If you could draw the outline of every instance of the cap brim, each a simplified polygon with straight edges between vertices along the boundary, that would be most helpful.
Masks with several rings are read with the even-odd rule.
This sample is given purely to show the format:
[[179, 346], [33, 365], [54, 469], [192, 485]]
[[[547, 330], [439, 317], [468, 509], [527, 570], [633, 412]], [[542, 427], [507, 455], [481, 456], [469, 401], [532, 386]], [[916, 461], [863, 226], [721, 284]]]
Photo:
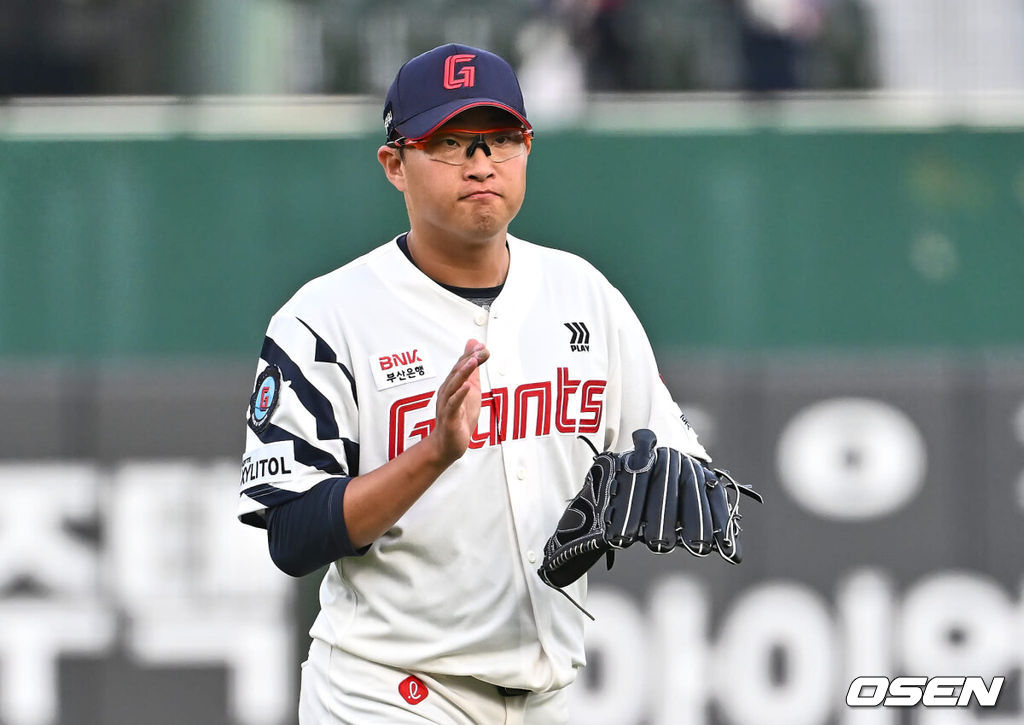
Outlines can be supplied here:
[[507, 112], [516, 118], [528, 129], [532, 129], [531, 125], [523, 114], [510, 106], [491, 99], [481, 98], [455, 100], [424, 112], [396, 125], [396, 131], [402, 136], [410, 141], [416, 141], [428, 136], [453, 117], [466, 110], [478, 107], [494, 107]]

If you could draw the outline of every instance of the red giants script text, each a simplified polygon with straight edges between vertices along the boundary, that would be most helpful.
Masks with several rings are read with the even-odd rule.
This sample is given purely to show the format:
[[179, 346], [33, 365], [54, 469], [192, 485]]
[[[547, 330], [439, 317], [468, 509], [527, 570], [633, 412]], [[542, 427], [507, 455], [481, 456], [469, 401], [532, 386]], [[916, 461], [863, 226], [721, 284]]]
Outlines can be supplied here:
[[[606, 380], [571, 380], [567, 366], [557, 369], [557, 380], [523, 384], [512, 390], [508, 388], [493, 388], [481, 396], [481, 420], [471, 438], [470, 449], [496, 445], [509, 438], [516, 439], [532, 436], [544, 436], [552, 433], [552, 423], [557, 432], [569, 434], [591, 434], [599, 432], [603, 409]], [[404, 451], [409, 440], [414, 443], [426, 437], [433, 429], [436, 423], [427, 410], [436, 390], [396, 400], [390, 410], [388, 460], [395, 458]]]

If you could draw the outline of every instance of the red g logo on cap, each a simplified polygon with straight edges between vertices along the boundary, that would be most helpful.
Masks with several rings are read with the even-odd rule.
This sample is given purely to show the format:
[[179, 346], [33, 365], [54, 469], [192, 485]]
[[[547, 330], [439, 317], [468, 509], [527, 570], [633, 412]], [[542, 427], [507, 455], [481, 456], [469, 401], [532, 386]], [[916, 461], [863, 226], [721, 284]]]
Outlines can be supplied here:
[[475, 82], [475, 66], [467, 65], [460, 68], [456, 75], [456, 65], [466, 63], [476, 57], [472, 54], [456, 54], [447, 57], [444, 64], [445, 71], [444, 84], [444, 88], [451, 90], [463, 87], [473, 87]]
[[398, 689], [403, 698], [411, 705], [415, 705], [425, 699], [429, 694], [428, 688], [420, 679], [411, 675], [399, 683]]

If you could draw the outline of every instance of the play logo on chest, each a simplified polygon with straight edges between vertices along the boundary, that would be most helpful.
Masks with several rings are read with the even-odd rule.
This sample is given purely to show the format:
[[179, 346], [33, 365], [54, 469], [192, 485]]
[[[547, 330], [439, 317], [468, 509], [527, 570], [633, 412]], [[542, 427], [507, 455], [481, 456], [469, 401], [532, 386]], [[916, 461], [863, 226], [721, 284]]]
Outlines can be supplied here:
[[418, 381], [435, 377], [434, 369], [423, 347], [409, 347], [403, 349], [387, 351], [375, 354], [369, 356], [369, 362], [376, 386], [379, 391]]

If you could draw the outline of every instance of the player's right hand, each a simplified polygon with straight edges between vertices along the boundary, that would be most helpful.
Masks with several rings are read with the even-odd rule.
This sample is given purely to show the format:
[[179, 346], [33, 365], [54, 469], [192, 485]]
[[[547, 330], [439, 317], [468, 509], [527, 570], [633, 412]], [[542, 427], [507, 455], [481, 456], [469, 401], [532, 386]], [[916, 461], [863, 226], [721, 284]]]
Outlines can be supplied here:
[[436, 426], [427, 439], [437, 446], [438, 453], [444, 465], [449, 465], [462, 456], [468, 448], [471, 437], [477, 426], [481, 405], [481, 395], [479, 377], [479, 368], [490, 356], [484, 344], [474, 339], [469, 339], [463, 352], [438, 390], [436, 397]]

